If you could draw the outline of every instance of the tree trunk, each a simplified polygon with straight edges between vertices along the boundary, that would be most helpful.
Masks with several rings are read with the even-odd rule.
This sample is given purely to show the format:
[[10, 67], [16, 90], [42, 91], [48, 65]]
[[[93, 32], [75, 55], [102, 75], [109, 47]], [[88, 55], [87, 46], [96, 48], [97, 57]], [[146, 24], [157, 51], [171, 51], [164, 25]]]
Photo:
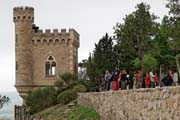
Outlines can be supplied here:
[[159, 67], [160, 72], [159, 70], [159, 77], [161, 81], [162, 78], [162, 67], [160, 63], [160, 69]]
[[175, 58], [176, 60], [177, 67], [179, 75], [180, 78], [180, 67], [179, 63], [178, 58], [180, 54], [177, 54]]

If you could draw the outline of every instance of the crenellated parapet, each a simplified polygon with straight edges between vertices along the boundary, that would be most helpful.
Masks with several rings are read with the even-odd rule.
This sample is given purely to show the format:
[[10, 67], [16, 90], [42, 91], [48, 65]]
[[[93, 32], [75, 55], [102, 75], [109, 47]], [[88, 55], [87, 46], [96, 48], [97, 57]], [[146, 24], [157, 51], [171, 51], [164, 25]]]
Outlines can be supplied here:
[[45, 29], [44, 32], [41, 28], [40, 30], [36, 25], [34, 32], [34, 37], [33, 35], [32, 43], [36, 45], [44, 45], [49, 44], [47, 45], [51, 44], [56, 45], [64, 44], [68, 44], [68, 45], [73, 43], [74, 44], [78, 46], [79, 46], [79, 34], [73, 29], [69, 29], [68, 31], [65, 29], [57, 30], [59, 29], [53, 29], [52, 31], [49, 29]]
[[13, 21], [15, 22], [17, 22], [22, 21], [20, 22], [27, 21], [34, 22], [34, 8], [33, 7], [29, 7], [25, 6], [27, 7], [14, 7], [13, 10]]

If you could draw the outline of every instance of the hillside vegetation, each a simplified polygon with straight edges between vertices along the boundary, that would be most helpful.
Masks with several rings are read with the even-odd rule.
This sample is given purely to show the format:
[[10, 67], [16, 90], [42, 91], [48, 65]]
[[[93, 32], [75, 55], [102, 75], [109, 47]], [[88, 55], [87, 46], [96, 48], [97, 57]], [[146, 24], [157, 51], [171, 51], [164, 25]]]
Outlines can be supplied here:
[[86, 107], [76, 104], [71, 103], [67, 105], [61, 105], [59, 104], [46, 109], [40, 112], [35, 114], [34, 116], [39, 119], [48, 120], [98, 120], [99, 118], [97, 112], [92, 108]]

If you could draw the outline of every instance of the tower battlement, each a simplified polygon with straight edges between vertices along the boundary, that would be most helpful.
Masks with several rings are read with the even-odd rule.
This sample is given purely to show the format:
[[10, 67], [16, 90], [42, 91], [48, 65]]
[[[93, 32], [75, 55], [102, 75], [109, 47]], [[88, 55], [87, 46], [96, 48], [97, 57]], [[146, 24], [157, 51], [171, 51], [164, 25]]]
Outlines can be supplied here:
[[14, 22], [18, 22], [19, 20], [23, 21], [21, 20], [27, 20], [33, 22], [34, 22], [34, 8], [33, 7], [29, 7], [25, 6], [27, 7], [14, 7], [13, 10], [13, 18]]
[[37, 31], [35, 33], [36, 36], [55, 36], [53, 37], [64, 35], [73, 35], [77, 37], [79, 37], [79, 35], [75, 30], [71, 28], [67, 30], [63, 28], [63, 29], [58, 30], [60, 29], [52, 29], [54, 30], [48, 29], [44, 29], [46, 30], [41, 29], [37, 29]]
[[77, 45], [78, 47], [79, 45], [79, 34], [73, 29], [65, 30], [67, 29], [59, 29], [61, 30], [55, 29], [52, 30], [48, 29], [43, 30], [41, 29], [37, 29], [35, 33], [34, 34], [32, 42], [33, 44], [38, 45], [38, 44], [41, 45], [48, 45], [46, 44], [50, 45], [48, 44], [56, 45], [56, 44], [58, 45], [66, 43], [67, 44], [73, 43]]

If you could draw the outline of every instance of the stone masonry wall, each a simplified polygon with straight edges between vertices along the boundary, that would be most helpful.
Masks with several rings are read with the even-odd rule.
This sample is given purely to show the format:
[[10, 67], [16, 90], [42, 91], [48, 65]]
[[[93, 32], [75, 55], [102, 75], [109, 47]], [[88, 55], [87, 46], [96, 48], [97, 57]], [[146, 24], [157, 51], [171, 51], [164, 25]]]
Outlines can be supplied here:
[[94, 107], [100, 116], [100, 120], [180, 120], [180, 87], [166, 87], [164, 88], [142, 89], [117, 91], [113, 92], [113, 91], [106, 92], [88, 93], [79, 93], [78, 99], [78, 103], [82, 105], [93, 107]]

